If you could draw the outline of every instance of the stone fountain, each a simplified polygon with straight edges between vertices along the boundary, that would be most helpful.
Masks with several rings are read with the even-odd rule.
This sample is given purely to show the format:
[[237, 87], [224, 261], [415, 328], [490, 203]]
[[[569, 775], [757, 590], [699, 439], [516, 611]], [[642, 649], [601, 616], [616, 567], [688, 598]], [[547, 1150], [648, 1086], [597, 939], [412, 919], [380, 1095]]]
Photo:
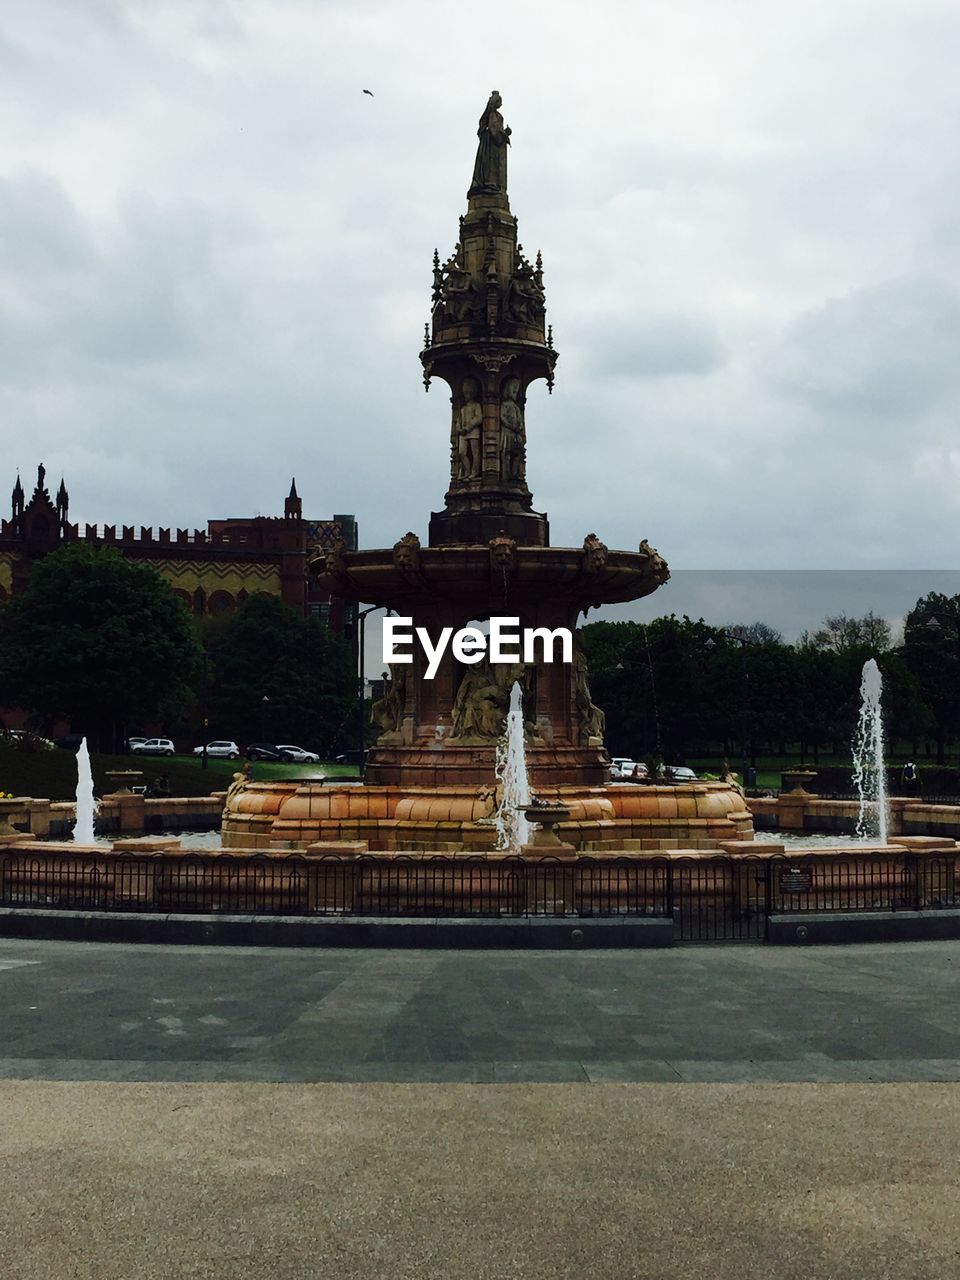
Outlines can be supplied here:
[[[450, 388], [450, 481], [442, 510], [431, 514], [427, 543], [409, 531], [388, 548], [351, 551], [341, 544], [315, 553], [310, 568], [320, 586], [339, 596], [392, 609], [436, 637], [444, 627], [458, 628], [494, 616], [518, 617], [522, 628], [568, 628], [576, 638], [578, 620], [592, 607], [644, 598], [669, 579], [666, 562], [644, 539], [635, 552], [612, 550], [590, 531], [578, 547], [551, 547], [547, 514], [535, 511], [527, 479], [526, 406], [529, 387], [542, 379], [552, 391], [557, 354], [546, 319], [543, 262], [525, 255], [507, 193], [507, 130], [494, 92], [481, 116], [476, 160], [456, 246], [444, 261], [434, 252], [432, 314], [420, 355], [426, 388], [437, 378]], [[484, 850], [496, 847], [497, 751], [515, 682], [521, 684], [526, 763], [535, 796], [569, 811], [560, 835], [577, 848], [705, 847], [752, 835], [751, 819], [736, 788], [720, 783], [664, 788], [609, 785], [603, 714], [592, 702], [585, 656], [577, 640], [572, 663], [460, 664], [448, 648], [434, 680], [425, 679], [426, 659], [415, 646], [413, 665], [394, 664], [386, 694], [371, 707], [380, 735], [370, 753], [364, 787], [238, 781], [227, 796], [223, 843], [252, 847], [301, 848], [347, 841], [377, 850]]]

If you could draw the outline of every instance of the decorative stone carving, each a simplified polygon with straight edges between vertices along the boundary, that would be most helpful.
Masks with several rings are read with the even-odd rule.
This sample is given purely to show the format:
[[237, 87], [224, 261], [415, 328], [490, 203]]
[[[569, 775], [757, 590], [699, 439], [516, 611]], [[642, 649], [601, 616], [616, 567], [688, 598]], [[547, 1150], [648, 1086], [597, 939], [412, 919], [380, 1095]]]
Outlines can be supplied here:
[[542, 277], [542, 259], [538, 252], [536, 268], [523, 256], [522, 247], [518, 245], [513, 274], [505, 286], [502, 305], [502, 317], [508, 323], [542, 327], [545, 314], [545, 296]]
[[647, 539], [643, 539], [638, 546], [639, 553], [648, 559], [653, 576], [662, 584], [670, 578], [669, 570], [666, 561], [655, 549], [651, 547]]
[[583, 545], [583, 567], [585, 571], [596, 573], [602, 571], [606, 564], [608, 556], [608, 547], [599, 539], [595, 533], [590, 533], [585, 539]]
[[416, 573], [419, 568], [419, 557], [421, 545], [419, 537], [414, 532], [408, 532], [393, 545], [393, 560], [395, 565], [401, 572]]
[[520, 403], [521, 383], [519, 377], [508, 377], [503, 385], [500, 412], [501, 437], [500, 446], [501, 478], [506, 481], [521, 481], [524, 475], [525, 447], [525, 428], [523, 407]]
[[371, 723], [379, 727], [381, 731], [381, 741], [387, 735], [399, 735], [402, 727], [406, 698], [407, 665], [403, 664], [390, 664], [389, 670], [390, 675], [383, 697], [373, 702], [370, 715]]
[[478, 380], [474, 378], [464, 378], [462, 385], [462, 403], [453, 411], [453, 439], [456, 480], [467, 480], [479, 477], [481, 473], [483, 408], [479, 398], [480, 388]]
[[490, 550], [491, 567], [503, 573], [511, 572], [516, 566], [517, 542], [503, 531], [491, 540], [488, 545]]
[[588, 679], [588, 662], [582, 645], [580, 629], [574, 634], [574, 688], [576, 705], [582, 736], [587, 743], [591, 739], [597, 739], [599, 745], [603, 741], [605, 730], [605, 714], [592, 701]]
[[507, 193], [507, 148], [510, 144], [511, 129], [506, 127], [499, 109], [502, 105], [501, 95], [494, 89], [479, 120], [478, 135], [479, 140], [472, 180], [467, 197], [479, 194]]
[[466, 668], [455, 698], [452, 710], [453, 739], [471, 739], [487, 742], [498, 739], [503, 731], [510, 701], [510, 693], [514, 683], [524, 679], [524, 664], [492, 663], [485, 657], [481, 662]]
[[512, 361], [514, 358], [513, 352], [490, 352], [492, 353], [475, 354], [473, 358], [489, 372], [494, 373], [498, 373], [502, 367]]
[[326, 576], [343, 577], [346, 573], [346, 564], [343, 556], [347, 549], [346, 544], [342, 538], [338, 538], [326, 548], [317, 546], [308, 557], [307, 562], [308, 569], [315, 577]]

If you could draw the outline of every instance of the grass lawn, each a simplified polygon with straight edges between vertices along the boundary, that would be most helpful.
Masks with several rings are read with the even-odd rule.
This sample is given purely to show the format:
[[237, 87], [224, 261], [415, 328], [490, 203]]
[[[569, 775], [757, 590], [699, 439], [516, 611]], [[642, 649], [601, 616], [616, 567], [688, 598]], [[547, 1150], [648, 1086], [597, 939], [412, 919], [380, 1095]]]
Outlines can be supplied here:
[[[208, 768], [204, 770], [199, 759], [192, 756], [157, 757], [94, 754], [91, 758], [95, 791], [101, 795], [113, 788], [106, 775], [109, 770], [140, 770], [143, 774], [143, 782], [147, 784], [160, 775], [166, 775], [172, 795], [201, 795], [226, 789], [243, 762], [208, 758]], [[73, 752], [61, 750], [34, 753], [0, 749], [0, 790], [14, 795], [59, 800], [73, 800], [76, 790], [76, 758]], [[334, 777], [357, 778], [356, 767], [326, 762], [316, 765], [254, 762], [252, 766], [254, 780], [285, 778]]]

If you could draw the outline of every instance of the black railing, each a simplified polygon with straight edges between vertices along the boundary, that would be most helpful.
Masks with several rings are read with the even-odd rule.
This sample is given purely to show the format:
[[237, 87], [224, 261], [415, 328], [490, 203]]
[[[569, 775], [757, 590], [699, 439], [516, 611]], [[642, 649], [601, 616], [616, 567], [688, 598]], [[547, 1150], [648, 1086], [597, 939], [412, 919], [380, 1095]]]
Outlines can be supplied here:
[[0, 907], [173, 913], [414, 917], [672, 917], [681, 941], [763, 941], [771, 915], [834, 911], [931, 910], [959, 907], [958, 854], [857, 854], [756, 857], [600, 857], [584, 855], [571, 859], [433, 855], [337, 856], [210, 854], [78, 854], [8, 850], [0, 855]]

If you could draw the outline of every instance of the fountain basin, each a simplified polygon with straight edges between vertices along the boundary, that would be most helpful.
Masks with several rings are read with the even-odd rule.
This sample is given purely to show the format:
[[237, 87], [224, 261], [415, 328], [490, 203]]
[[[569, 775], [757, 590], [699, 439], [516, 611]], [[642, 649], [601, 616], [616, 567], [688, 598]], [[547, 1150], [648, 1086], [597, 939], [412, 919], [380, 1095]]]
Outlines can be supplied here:
[[[314, 845], [360, 842], [375, 852], [414, 849], [475, 852], [496, 848], [496, 791], [492, 785], [427, 788], [368, 786], [359, 787], [285, 781], [239, 783], [227, 796], [223, 819], [223, 845], [255, 849], [305, 849]], [[651, 849], [717, 849], [724, 841], [753, 839], [752, 818], [737, 787], [717, 781], [677, 786], [536, 786], [537, 797], [570, 812], [557, 826], [560, 839], [582, 850], [618, 848]]]

